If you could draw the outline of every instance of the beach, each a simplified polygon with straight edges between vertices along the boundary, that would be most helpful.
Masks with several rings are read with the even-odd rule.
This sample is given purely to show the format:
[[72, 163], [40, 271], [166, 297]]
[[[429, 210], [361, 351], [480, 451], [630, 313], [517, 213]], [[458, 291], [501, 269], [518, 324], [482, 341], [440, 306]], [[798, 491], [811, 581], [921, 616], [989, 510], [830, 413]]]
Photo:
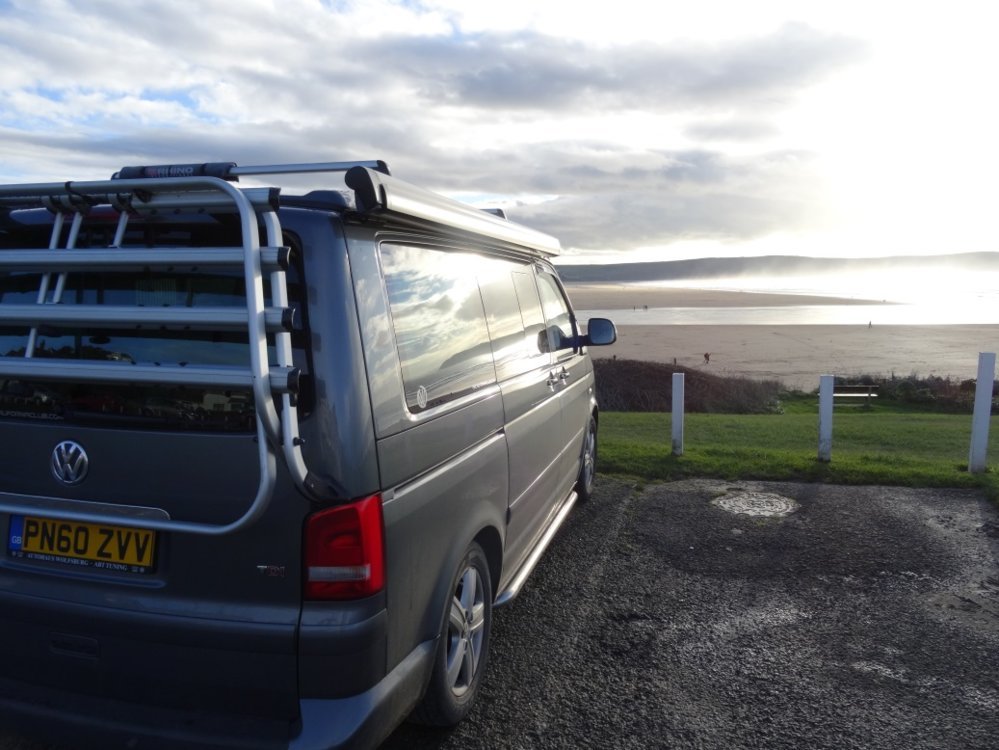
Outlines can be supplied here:
[[[999, 325], [787, 325], [619, 325], [617, 344], [590, 349], [595, 358], [639, 359], [701, 368], [718, 375], [780, 380], [787, 387], [809, 391], [818, 388], [820, 374], [847, 376], [867, 374], [881, 377], [938, 376], [961, 380], [976, 378], [979, 352], [999, 350]], [[794, 307], [806, 305], [839, 305], [874, 304], [871, 300], [795, 295], [617, 285], [567, 284], [567, 290], [574, 306], [585, 317], [588, 310], [606, 311], [613, 320], [613, 311], [663, 307], [716, 308], [787, 307], [792, 320]], [[705, 362], [704, 353], [710, 354], [710, 362]]]

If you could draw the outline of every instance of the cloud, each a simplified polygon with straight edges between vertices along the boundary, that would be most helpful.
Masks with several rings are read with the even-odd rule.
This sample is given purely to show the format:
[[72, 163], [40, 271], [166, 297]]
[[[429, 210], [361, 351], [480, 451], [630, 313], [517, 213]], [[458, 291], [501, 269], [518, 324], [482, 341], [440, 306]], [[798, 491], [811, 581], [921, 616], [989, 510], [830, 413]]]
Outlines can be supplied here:
[[[808, 154], [774, 149], [774, 115], [792, 105], [801, 92], [864, 58], [868, 49], [857, 39], [800, 24], [787, 24], [746, 39], [619, 44], [556, 36], [527, 28], [464, 33], [447, 10], [425, 10], [418, 4], [243, 0], [239, 4], [172, 0], [123, 3], [111, 0], [14, 0], [0, 5], [0, 138], [3, 142], [0, 169], [8, 179], [101, 179], [125, 164], [225, 160], [246, 164], [384, 158], [402, 178], [436, 189], [501, 196], [554, 195], [559, 198], [514, 207], [510, 215], [558, 235], [566, 246], [622, 250], [689, 237], [749, 238], [808, 221], [818, 180]], [[727, 153], [722, 143], [759, 144], [754, 152]]]
[[864, 57], [866, 46], [850, 38], [818, 31], [805, 25], [791, 24], [758, 39], [730, 44], [634, 44], [623, 47], [599, 47], [576, 40], [555, 38], [538, 34], [483, 34], [456, 40], [424, 39], [384, 40], [368, 43], [377, 53], [392, 50], [390, 67], [399, 77], [433, 68], [434, 74], [419, 92], [430, 101], [443, 104], [459, 101], [466, 105], [488, 108], [601, 110], [608, 107], [674, 112], [700, 107], [771, 106], [787, 103], [801, 87]]
[[595, 250], [609, 248], [630, 249], [688, 239], [749, 240], [774, 232], [799, 230], [821, 211], [821, 200], [809, 154], [790, 152], [771, 153], [736, 159], [717, 152], [700, 151], [681, 153], [648, 154], [652, 166], [614, 171], [610, 165], [577, 181], [577, 191], [550, 201], [510, 209], [510, 217], [559, 236], [566, 247]]
[[702, 142], [725, 141], [751, 141], [770, 138], [779, 135], [779, 130], [773, 123], [759, 119], [730, 119], [696, 121], [687, 126], [684, 131], [684, 135], [693, 140]]

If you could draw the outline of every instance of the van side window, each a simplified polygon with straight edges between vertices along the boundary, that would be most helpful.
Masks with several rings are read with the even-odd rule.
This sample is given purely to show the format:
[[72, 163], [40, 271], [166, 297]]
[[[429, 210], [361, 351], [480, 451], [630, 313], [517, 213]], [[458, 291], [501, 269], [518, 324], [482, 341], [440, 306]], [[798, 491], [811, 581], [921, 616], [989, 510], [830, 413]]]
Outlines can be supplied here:
[[476, 274], [482, 262], [471, 254], [385, 243], [379, 248], [397, 346], [400, 358], [407, 406], [413, 413], [446, 403], [496, 381], [492, 350]]
[[537, 277], [551, 347], [557, 356], [563, 356], [572, 352], [572, 342], [575, 336], [573, 321], [566, 301], [556, 280], [549, 272], [538, 272]]
[[[497, 261], [489, 273], [480, 274], [479, 279], [494, 355], [498, 379], [502, 381], [548, 363], [546, 339], [543, 348], [539, 345], [538, 334], [544, 332], [543, 315], [530, 266], [504, 261]], [[526, 303], [520, 303], [521, 296]]]
[[545, 320], [532, 268], [528, 267], [523, 271], [517, 271], [513, 273], [513, 277], [524, 325], [527, 348], [533, 358], [545, 354], [551, 351], [545, 329]]

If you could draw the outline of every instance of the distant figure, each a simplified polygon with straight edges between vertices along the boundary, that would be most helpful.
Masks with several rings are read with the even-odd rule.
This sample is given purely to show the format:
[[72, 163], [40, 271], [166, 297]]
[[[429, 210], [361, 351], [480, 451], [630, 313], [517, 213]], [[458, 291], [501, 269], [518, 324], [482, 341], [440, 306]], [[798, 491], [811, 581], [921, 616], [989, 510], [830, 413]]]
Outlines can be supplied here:
[[872, 321], [869, 321], [869, 330], [872, 326]]
[[704, 356], [704, 364], [709, 364], [710, 362], [710, 353], [705, 353]]
[[677, 364], [677, 358], [674, 357], [673, 360], [673, 365], [676, 366]]

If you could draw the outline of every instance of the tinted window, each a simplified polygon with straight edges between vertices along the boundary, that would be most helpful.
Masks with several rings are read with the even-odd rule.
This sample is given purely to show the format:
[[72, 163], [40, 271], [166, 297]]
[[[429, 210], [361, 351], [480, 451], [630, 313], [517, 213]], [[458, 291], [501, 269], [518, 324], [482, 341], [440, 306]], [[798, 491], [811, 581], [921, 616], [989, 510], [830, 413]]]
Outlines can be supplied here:
[[538, 356], [550, 352], [550, 346], [545, 328], [546, 324], [533, 269], [529, 267], [523, 271], [514, 272], [513, 277], [519, 304], [524, 321], [527, 344], [532, 356]]
[[554, 351], [566, 354], [566, 348], [571, 349], [575, 334], [571, 315], [568, 306], [557, 282], [553, 276], [546, 272], [542, 272], [537, 275], [539, 289], [546, 321], [550, 345]]
[[[108, 385], [26, 381], [0, 378], [0, 416], [78, 422], [99, 422], [113, 426], [195, 430], [248, 431], [255, 429], [254, 401], [250, 390], [162, 386]], [[144, 329], [136, 330], [59, 327], [45, 326], [38, 329], [33, 354], [35, 358], [112, 361], [129, 363], [182, 365], [187, 363], [248, 366], [249, 356], [246, 333]], [[182, 273], [122, 272], [68, 274], [60, 301], [61, 305], [96, 304], [159, 307], [245, 306], [245, 286], [241, 270], [229, 273], [191, 271]], [[41, 274], [0, 273], [0, 304], [32, 304], [37, 301]], [[301, 286], [295, 266], [288, 272], [288, 287], [293, 306], [299, 308], [293, 337], [295, 365], [308, 372], [302, 327]], [[25, 327], [0, 327], [0, 356], [24, 357], [30, 330]], [[199, 240], [198, 229], [183, 231], [176, 226], [163, 228], [171, 245], [232, 244], [215, 231]], [[137, 227], [123, 245], [156, 245], [165, 243], [153, 227]], [[82, 235], [79, 247], [107, 244], [109, 238]], [[41, 246], [37, 238], [19, 237], [6, 244], [25, 247]], [[58, 277], [51, 277], [49, 287], [50, 301]], [[307, 407], [308, 398], [301, 399], [299, 407]], [[270, 361], [276, 361], [272, 345]], [[265, 298], [269, 294], [265, 276]]]
[[393, 325], [402, 368], [406, 402], [411, 411], [416, 412], [442, 404], [495, 382], [492, 351], [477, 276], [483, 265], [483, 259], [467, 253], [443, 251], [429, 248], [384, 244], [380, 250]]
[[508, 262], [497, 262], [493, 273], [480, 275], [480, 285], [496, 364], [497, 376], [501, 380], [527, 371], [547, 362], [547, 340], [543, 338], [543, 346], [539, 346], [538, 334], [544, 331], [543, 318], [531, 268]]

